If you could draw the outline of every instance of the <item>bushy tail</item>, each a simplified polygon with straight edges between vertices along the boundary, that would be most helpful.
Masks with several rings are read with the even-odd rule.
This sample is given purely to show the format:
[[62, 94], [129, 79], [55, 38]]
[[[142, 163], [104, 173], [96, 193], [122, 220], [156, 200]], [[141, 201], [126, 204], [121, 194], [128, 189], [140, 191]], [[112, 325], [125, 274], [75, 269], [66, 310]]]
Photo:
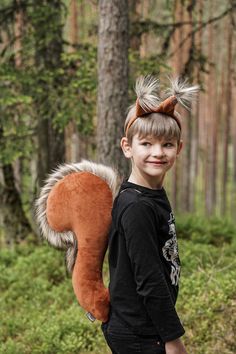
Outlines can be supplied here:
[[39, 198], [36, 200], [35, 207], [36, 220], [43, 238], [47, 240], [49, 244], [56, 248], [66, 250], [66, 262], [68, 271], [72, 273], [77, 253], [77, 241], [73, 231], [58, 232], [52, 229], [49, 224], [46, 216], [47, 200], [50, 192], [58, 181], [59, 181], [69, 174], [77, 172], [89, 172], [101, 178], [109, 185], [114, 199], [118, 190], [120, 180], [117, 172], [113, 169], [102, 164], [98, 164], [87, 160], [83, 160], [79, 163], [61, 164], [50, 174], [41, 190]]

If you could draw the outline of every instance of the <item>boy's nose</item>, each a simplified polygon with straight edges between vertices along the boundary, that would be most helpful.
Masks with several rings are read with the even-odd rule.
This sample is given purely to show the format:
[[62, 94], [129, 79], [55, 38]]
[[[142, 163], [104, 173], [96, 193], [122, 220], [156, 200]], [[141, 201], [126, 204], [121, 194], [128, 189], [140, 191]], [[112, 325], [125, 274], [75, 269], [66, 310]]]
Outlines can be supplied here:
[[164, 151], [162, 147], [158, 145], [157, 146], [153, 146], [152, 152], [152, 156], [157, 157], [163, 157], [164, 155]]

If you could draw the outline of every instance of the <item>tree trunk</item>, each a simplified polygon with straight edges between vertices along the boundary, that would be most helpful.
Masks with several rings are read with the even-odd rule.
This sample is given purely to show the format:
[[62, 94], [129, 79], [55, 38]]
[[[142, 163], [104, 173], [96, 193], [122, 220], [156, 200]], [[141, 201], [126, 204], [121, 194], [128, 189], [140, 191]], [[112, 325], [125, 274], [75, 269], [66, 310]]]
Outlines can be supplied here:
[[7, 164], [2, 166], [2, 178], [0, 178], [0, 194], [1, 198], [0, 209], [0, 227], [1, 231], [0, 236], [0, 245], [6, 245], [10, 246], [21, 241], [25, 240], [27, 236], [31, 233], [31, 227], [24, 213], [22, 205], [20, 196], [16, 188], [14, 181], [14, 177], [13, 168], [11, 164]]
[[236, 84], [234, 81], [232, 89], [232, 130], [231, 128], [232, 136], [232, 146], [233, 152], [232, 150], [233, 167], [232, 184], [231, 203], [231, 209], [230, 207], [232, 220], [234, 220], [235, 216], [236, 204], [236, 98]]
[[[198, 163], [199, 151], [199, 131], [200, 109], [200, 93], [199, 98], [193, 108], [193, 125], [192, 123], [193, 130], [193, 134], [191, 146], [192, 147], [191, 152], [190, 177], [189, 206], [189, 210], [194, 213], [195, 209], [195, 199], [197, 188], [199, 183], [198, 178], [199, 167]], [[202, 51], [202, 30], [199, 30], [195, 36], [195, 49], [199, 56], [201, 55]], [[203, 15], [203, 4], [202, 0], [200, 0], [197, 4], [198, 17], [199, 27], [202, 23]], [[201, 76], [200, 63], [197, 65], [195, 65], [194, 78], [196, 78], [196, 82], [199, 83], [201, 82]]]
[[[220, 68], [219, 89], [219, 95], [220, 99], [218, 102], [217, 106], [217, 110], [219, 125], [219, 132], [220, 136], [219, 145], [219, 159], [218, 164], [219, 162], [218, 171], [219, 169], [218, 176], [218, 191], [219, 189], [218, 197], [218, 201], [219, 205], [218, 205], [220, 213], [221, 213], [222, 207], [222, 187], [223, 171], [222, 167], [224, 158], [223, 153], [223, 138], [225, 122], [224, 121], [226, 109], [226, 86], [225, 63], [225, 52], [222, 51], [219, 60], [220, 58]], [[221, 40], [225, 39], [225, 35]], [[223, 30], [225, 30], [225, 26], [224, 25]], [[221, 44], [220, 42], [219, 45]]]
[[[75, 120], [71, 120], [65, 128], [65, 158], [66, 162], [74, 162], [78, 161], [82, 158], [87, 158], [87, 140], [89, 139], [79, 132]], [[72, 44], [69, 48], [69, 52], [72, 53], [77, 52], [75, 47], [79, 42], [79, 35], [78, 12], [78, 5], [77, 0], [71, 0], [69, 7], [69, 42]], [[80, 9], [84, 3], [81, 2]]]
[[[188, 112], [177, 106], [177, 110], [184, 116], [182, 127], [182, 136], [184, 143], [184, 148], [173, 172], [172, 197], [173, 207], [180, 210], [189, 211], [190, 207], [190, 176], [191, 143], [192, 133], [193, 135], [191, 118]], [[176, 29], [173, 35], [172, 43], [172, 47], [175, 54], [172, 63], [174, 76], [185, 76], [191, 53], [191, 50], [193, 46], [193, 36], [190, 37], [180, 49], [180, 44], [189, 34], [192, 30], [192, 14], [193, 8], [190, 0], [188, 0], [187, 4], [176, 0], [174, 10], [174, 22], [188, 22], [188, 24]]]
[[[232, 103], [233, 107], [232, 112], [232, 136], [233, 154], [233, 184], [235, 187], [236, 190], [236, 83], [234, 82], [233, 88], [233, 92], [232, 96], [233, 98]], [[235, 73], [234, 74], [235, 76]]]
[[[79, 36], [78, 17], [78, 7], [77, 0], [71, 0], [69, 6], [69, 23], [70, 21], [69, 30], [69, 35], [70, 43], [73, 45], [74, 45], [78, 44], [79, 40]], [[74, 52], [75, 50], [73, 46], [68, 49], [70, 52]]]
[[[193, 142], [196, 140], [195, 135], [196, 133], [194, 129], [195, 128], [194, 123], [195, 118], [192, 112], [183, 111], [183, 125], [184, 129], [183, 134], [183, 138], [185, 141], [185, 148], [183, 151], [182, 162], [183, 160], [183, 165], [181, 169], [181, 179], [182, 183], [181, 188], [181, 208], [184, 212], [188, 212], [192, 211], [191, 206], [191, 201], [192, 197], [195, 193], [195, 185], [196, 179], [192, 172], [194, 169], [194, 160], [192, 159], [193, 153]], [[180, 74], [181, 76], [186, 77], [191, 81], [194, 79], [193, 74], [191, 60], [192, 62], [193, 53], [195, 45], [195, 38], [193, 34], [192, 34], [181, 49], [182, 66]], [[194, 4], [192, 0], [188, 0], [183, 11], [183, 21], [190, 23], [184, 26], [182, 35], [183, 39], [190, 35], [193, 30], [193, 16]]]
[[[37, 84], [42, 85], [42, 96], [35, 102], [36, 110], [38, 113], [38, 127], [37, 131], [38, 137], [38, 182], [40, 187], [43, 183], [48, 173], [60, 163], [64, 162], [65, 151], [64, 138], [64, 132], [61, 132], [53, 126], [54, 109], [48, 100], [48, 90], [50, 89], [45, 81], [41, 81]], [[50, 11], [50, 24], [54, 27], [49, 40], [48, 33], [48, 18], [38, 18], [38, 22], [34, 23], [35, 39], [35, 62], [36, 66], [39, 70], [38, 75], [40, 75], [40, 70], [44, 71], [45, 69], [53, 72], [60, 65], [62, 49], [62, 33], [61, 12], [62, 4], [60, 0], [48, 0], [44, 2], [44, 6], [52, 7], [53, 11]], [[34, 11], [40, 11], [41, 1], [38, 0], [34, 2]], [[53, 85], [53, 89], [61, 86], [55, 77]]]
[[[173, 49], [172, 51], [176, 52], [172, 60], [173, 73], [176, 75], [180, 74], [182, 65], [181, 54], [180, 56], [180, 51], [177, 51], [178, 46], [182, 39], [181, 30], [182, 29], [175, 29], [175, 30], [172, 37], [171, 46]], [[174, 166], [172, 172], [172, 176], [171, 197], [172, 205], [173, 209], [178, 209], [178, 185], [180, 170], [180, 165], [182, 161], [182, 155], [180, 158]], [[175, 0], [174, 5], [173, 23], [181, 22], [183, 17], [183, 7], [181, 3], [179, 1]]]
[[122, 155], [120, 144], [120, 140], [123, 134], [123, 129], [128, 103], [128, 48], [129, 44], [128, 29], [128, 0], [99, 0], [99, 32], [98, 55], [98, 104], [97, 108], [98, 112], [97, 131], [97, 152], [98, 160], [102, 162], [117, 167], [122, 172], [127, 172], [127, 163]]
[[227, 21], [226, 31], [227, 35], [227, 47], [226, 70], [226, 90], [225, 94], [226, 104], [226, 108], [224, 120], [223, 147], [223, 165], [222, 188], [222, 204], [221, 208], [222, 214], [226, 214], [227, 210], [227, 194], [228, 190], [227, 186], [228, 182], [228, 170], [229, 150], [228, 152], [229, 147], [230, 129], [230, 125], [232, 110], [232, 87], [231, 89], [232, 83], [232, 56], [233, 34], [233, 27], [232, 23], [233, 23], [231, 16], [228, 16]]
[[[150, 35], [148, 32], [141, 34], [140, 56], [140, 58], [144, 58], [147, 57], [148, 53], [148, 40]], [[149, 0], [146, 0], [142, 2], [142, 18], [147, 18], [148, 14], [149, 14], [149, 10], [150, 6]]]
[[16, 38], [14, 42], [14, 47], [15, 61], [15, 65], [16, 67], [20, 67], [21, 65], [21, 52], [22, 46], [21, 41], [22, 41], [23, 21], [23, 12], [21, 9], [20, 4], [21, 6], [21, 2], [20, 0], [16, 0], [17, 5], [19, 10], [17, 11], [15, 15], [14, 30], [15, 38]]
[[[129, 11], [130, 27], [132, 30], [132, 23], [139, 21], [140, 15], [141, 0], [129, 0]], [[133, 31], [130, 34], [130, 48], [135, 51], [139, 52], [140, 51], [141, 41], [141, 35]]]
[[[207, 81], [207, 93], [206, 116], [207, 125], [206, 128], [207, 134], [206, 159], [205, 174], [206, 172], [205, 185], [206, 209], [207, 216], [213, 213], [214, 202], [213, 204], [215, 188], [214, 161], [214, 157], [215, 149], [213, 145], [215, 138], [214, 134], [215, 132], [214, 125], [216, 125], [215, 118], [214, 106], [215, 102], [215, 83], [214, 74], [215, 76], [214, 67], [214, 60], [213, 56], [214, 46], [213, 40], [214, 36], [213, 31], [213, 26], [211, 23], [208, 27], [208, 59], [209, 65]], [[209, 7], [209, 18], [213, 17], [212, 16], [212, 3], [210, 0]]]

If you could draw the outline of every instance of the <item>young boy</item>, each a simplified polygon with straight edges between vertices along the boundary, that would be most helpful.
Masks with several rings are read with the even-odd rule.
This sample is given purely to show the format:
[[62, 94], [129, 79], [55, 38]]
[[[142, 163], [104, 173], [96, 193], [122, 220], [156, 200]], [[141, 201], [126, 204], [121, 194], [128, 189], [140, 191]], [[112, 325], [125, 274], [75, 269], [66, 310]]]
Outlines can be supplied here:
[[119, 193], [114, 202], [112, 213], [112, 225], [109, 236], [109, 264], [110, 280], [109, 287], [111, 308], [108, 321], [101, 326], [108, 345], [114, 354], [129, 354], [136, 353], [155, 354], [159, 353], [176, 354], [187, 354], [186, 350], [180, 338], [185, 332], [175, 309], [178, 292], [178, 285], [180, 273], [180, 263], [175, 228], [175, 219], [163, 185], [166, 172], [171, 169], [182, 148], [181, 131], [181, 125], [178, 114], [174, 111], [175, 104], [179, 102], [186, 106], [197, 91], [197, 87], [186, 87], [185, 83], [174, 82], [170, 97], [162, 102], [156, 93], [158, 85], [157, 80], [151, 77], [137, 79], [136, 86], [137, 100], [135, 105], [131, 108], [125, 122], [125, 136], [121, 140], [121, 147], [126, 158], [131, 159], [132, 169], [129, 178], [122, 183]]

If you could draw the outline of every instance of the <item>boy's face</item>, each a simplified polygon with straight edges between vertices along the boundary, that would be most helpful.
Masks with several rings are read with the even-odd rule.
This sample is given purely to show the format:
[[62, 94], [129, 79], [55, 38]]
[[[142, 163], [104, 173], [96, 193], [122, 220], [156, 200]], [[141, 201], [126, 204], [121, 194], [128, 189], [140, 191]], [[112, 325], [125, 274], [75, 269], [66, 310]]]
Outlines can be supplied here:
[[178, 146], [177, 139], [171, 139], [151, 137], [152, 136], [140, 139], [137, 134], [133, 136], [132, 144], [129, 145], [126, 137], [122, 138], [121, 142], [121, 146], [125, 156], [131, 159], [132, 163], [132, 167], [131, 180], [138, 184], [144, 185], [144, 183], [151, 188], [161, 188], [166, 173], [173, 165], [177, 157], [181, 150], [182, 146], [182, 140]]

